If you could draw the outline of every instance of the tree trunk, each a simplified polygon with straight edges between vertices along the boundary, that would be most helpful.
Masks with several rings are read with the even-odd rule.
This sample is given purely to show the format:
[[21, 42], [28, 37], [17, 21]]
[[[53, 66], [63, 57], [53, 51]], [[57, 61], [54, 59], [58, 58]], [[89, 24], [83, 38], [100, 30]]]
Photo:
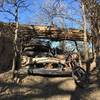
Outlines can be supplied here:
[[16, 27], [15, 25], [15, 31], [14, 44], [14, 55], [12, 67], [13, 76], [14, 78], [14, 72], [16, 68], [16, 62], [18, 51], [17, 43], [18, 33], [18, 8], [16, 6], [15, 13], [15, 23]]
[[84, 37], [84, 60], [86, 61], [88, 58], [88, 44], [87, 39], [86, 26], [86, 22], [87, 24], [86, 20], [85, 7], [82, 1], [81, 6], [82, 4], [83, 17], [83, 25]]
[[79, 63], [82, 68], [82, 60], [80, 52], [76, 41], [74, 41], [76, 47], [79, 57]]

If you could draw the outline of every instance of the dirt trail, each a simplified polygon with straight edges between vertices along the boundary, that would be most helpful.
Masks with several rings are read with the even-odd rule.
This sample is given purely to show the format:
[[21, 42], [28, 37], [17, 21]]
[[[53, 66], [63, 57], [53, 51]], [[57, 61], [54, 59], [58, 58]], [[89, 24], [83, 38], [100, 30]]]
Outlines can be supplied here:
[[70, 77], [50, 77], [34, 76], [29, 76], [23, 77], [20, 83], [16, 83], [11, 81], [10, 78], [10, 74], [6, 73], [7, 74], [0, 74], [0, 100], [100, 100], [100, 86], [99, 81], [94, 84], [91, 84], [87, 89], [77, 88], [72, 78]]

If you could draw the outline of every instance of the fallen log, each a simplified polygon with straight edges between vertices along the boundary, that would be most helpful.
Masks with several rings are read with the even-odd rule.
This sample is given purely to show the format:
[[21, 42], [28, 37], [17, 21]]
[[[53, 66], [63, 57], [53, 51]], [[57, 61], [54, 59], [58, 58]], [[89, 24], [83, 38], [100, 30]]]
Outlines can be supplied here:
[[36, 75], [49, 76], [64, 76], [71, 75], [72, 70], [70, 69], [69, 68], [63, 71], [59, 69], [55, 68], [57, 69], [53, 69], [39, 68], [24, 68], [19, 70], [18, 70], [17, 74], [24, 75]]

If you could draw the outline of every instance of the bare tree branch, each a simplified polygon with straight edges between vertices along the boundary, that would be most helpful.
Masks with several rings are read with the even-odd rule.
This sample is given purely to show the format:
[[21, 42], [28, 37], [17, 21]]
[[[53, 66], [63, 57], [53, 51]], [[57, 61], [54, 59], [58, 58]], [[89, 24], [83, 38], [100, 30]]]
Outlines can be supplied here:
[[4, 9], [6, 8], [1, 8], [3, 9], [0, 9], [0, 12], [4, 13], [3, 12], [11, 14], [14, 18], [15, 16], [15, 14], [9, 10]]

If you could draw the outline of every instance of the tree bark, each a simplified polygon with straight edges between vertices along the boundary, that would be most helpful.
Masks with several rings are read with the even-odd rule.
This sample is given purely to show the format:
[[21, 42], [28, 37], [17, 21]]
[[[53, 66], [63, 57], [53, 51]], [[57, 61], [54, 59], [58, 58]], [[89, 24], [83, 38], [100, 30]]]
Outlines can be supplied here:
[[83, 25], [84, 37], [84, 60], [86, 61], [88, 58], [88, 44], [87, 39], [86, 26], [87, 21], [86, 20], [85, 7], [83, 2], [81, 2], [82, 9], [83, 13]]
[[79, 63], [82, 68], [82, 60], [80, 52], [76, 41], [74, 41], [76, 47], [79, 57]]
[[18, 7], [16, 7], [15, 12], [15, 23], [16, 27], [15, 25], [15, 31], [14, 44], [14, 55], [12, 67], [13, 76], [14, 76], [14, 72], [16, 68], [16, 62], [18, 51], [17, 43], [18, 33], [18, 25], [19, 27], [18, 22]]

